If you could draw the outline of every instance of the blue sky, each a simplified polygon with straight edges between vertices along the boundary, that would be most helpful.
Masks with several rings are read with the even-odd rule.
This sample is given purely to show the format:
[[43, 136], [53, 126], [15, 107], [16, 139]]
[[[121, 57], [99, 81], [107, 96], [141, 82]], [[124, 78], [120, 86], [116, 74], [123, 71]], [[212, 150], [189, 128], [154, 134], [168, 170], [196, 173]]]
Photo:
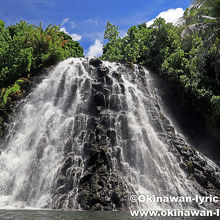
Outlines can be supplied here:
[[[149, 22], [160, 14], [167, 20], [174, 23], [176, 20], [190, 4], [191, 0], [113, 0], [109, 1], [101, 0], [65, 0], [61, 1], [55, 0], [6, 0], [1, 2], [0, 13], [0, 18], [8, 25], [24, 20], [32, 24], [38, 25], [41, 20], [44, 26], [51, 24], [59, 25], [62, 24], [61, 28], [72, 36], [73, 40], [78, 40], [83, 47], [86, 55], [99, 55], [101, 51], [105, 26], [108, 21], [118, 26], [122, 37], [130, 26], [145, 22]], [[174, 10], [168, 10], [170, 9], [176, 9]]]

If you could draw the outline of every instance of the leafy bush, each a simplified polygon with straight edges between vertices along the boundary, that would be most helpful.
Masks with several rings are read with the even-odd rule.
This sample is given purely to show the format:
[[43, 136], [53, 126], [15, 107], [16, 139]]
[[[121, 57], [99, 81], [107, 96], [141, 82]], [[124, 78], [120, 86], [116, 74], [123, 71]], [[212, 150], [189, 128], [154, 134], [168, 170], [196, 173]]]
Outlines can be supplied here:
[[35, 74], [43, 68], [54, 64], [69, 57], [79, 57], [83, 56], [83, 50], [78, 42], [73, 41], [71, 37], [64, 33], [59, 31], [59, 27], [50, 25], [47, 26], [45, 30], [42, 27], [42, 23], [38, 26], [30, 25], [27, 22], [23, 21], [5, 28], [4, 22], [0, 20], [0, 42], [1, 46], [0, 51], [0, 89], [7, 87], [13, 84], [16, 80], [22, 76], [26, 77], [30, 74]]
[[[152, 25], [148, 27], [144, 24], [133, 26], [128, 30], [127, 35], [123, 38], [118, 37], [118, 28], [108, 22], [106, 28], [105, 36], [109, 41], [103, 48], [103, 52], [102, 59], [112, 61], [126, 61], [145, 65], [162, 74], [167, 78], [174, 92], [178, 94], [182, 104], [187, 103], [188, 107], [202, 115], [207, 121], [207, 125], [213, 134], [220, 137], [220, 132], [216, 132], [219, 122], [218, 118], [220, 114], [220, 103], [219, 99], [220, 91], [220, 56], [219, 13], [215, 13], [219, 10], [219, 3], [215, 0], [210, 1], [206, 0], [196, 0], [196, 5], [185, 11], [183, 19], [185, 21], [178, 27], [166, 22], [161, 18], [156, 19]], [[211, 126], [208, 121], [212, 121]]]
[[30, 77], [37, 74], [42, 68], [51, 66], [58, 62], [70, 57], [83, 57], [83, 50], [79, 43], [72, 40], [72, 38], [63, 32], [56, 26], [48, 25], [44, 31], [41, 22], [39, 26], [31, 25], [24, 21], [20, 21], [19, 23], [6, 27], [3, 21], [0, 19], [0, 92], [0, 138], [3, 134], [3, 121], [7, 121], [8, 115], [13, 109], [13, 102], [21, 98], [25, 94], [24, 90], [29, 83], [25, 83], [28, 79]]

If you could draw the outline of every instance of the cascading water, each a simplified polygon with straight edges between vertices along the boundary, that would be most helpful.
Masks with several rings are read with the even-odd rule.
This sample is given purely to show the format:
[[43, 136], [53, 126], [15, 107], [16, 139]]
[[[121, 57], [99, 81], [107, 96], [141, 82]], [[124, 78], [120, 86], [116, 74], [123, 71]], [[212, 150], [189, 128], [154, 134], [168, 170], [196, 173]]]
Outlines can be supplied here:
[[[106, 62], [89, 65], [89, 59], [81, 59], [71, 58], [60, 63], [30, 94], [19, 106], [20, 111], [15, 116], [8, 133], [1, 147], [0, 166], [0, 208], [25, 208], [29, 207], [40, 208], [58, 208], [69, 209], [82, 207], [84, 209], [94, 208], [107, 210], [125, 208], [130, 205], [127, 199], [128, 194], [145, 194], [165, 196], [192, 196], [198, 194], [197, 190], [184, 172], [180, 167], [180, 161], [176, 155], [178, 153], [169, 140], [174, 137], [184, 144], [184, 140], [175, 132], [167, 119], [162, 115], [155, 90], [151, 86], [151, 78], [149, 72], [138, 66], [127, 67], [120, 64]], [[192, 206], [192, 204], [173, 203], [164, 205], [155, 203], [150, 203], [147, 208], [179, 207]], [[169, 125], [163, 125], [165, 120]]]

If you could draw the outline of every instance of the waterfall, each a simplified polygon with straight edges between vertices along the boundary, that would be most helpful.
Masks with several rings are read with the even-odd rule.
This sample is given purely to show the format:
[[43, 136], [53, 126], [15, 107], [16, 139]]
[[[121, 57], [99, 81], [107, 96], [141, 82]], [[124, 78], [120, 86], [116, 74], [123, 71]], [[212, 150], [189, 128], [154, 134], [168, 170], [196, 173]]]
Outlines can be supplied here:
[[[127, 66], [121, 64], [106, 62], [89, 65], [89, 58], [70, 58], [57, 65], [33, 90], [18, 106], [12, 123], [1, 147], [0, 164], [0, 208], [39, 208], [74, 209], [80, 208], [87, 209], [94, 208], [108, 210], [132, 206], [126, 199], [129, 194], [139, 194], [163, 196], [193, 196], [199, 194], [198, 190], [181, 167], [181, 160], [176, 149], [173, 144], [177, 139], [185, 146], [184, 138], [175, 131], [172, 125], [162, 112], [155, 88], [153, 88], [150, 72], [140, 66], [134, 65]], [[179, 208], [192, 207], [192, 204], [166, 204], [154, 203], [145, 205], [149, 208]]]

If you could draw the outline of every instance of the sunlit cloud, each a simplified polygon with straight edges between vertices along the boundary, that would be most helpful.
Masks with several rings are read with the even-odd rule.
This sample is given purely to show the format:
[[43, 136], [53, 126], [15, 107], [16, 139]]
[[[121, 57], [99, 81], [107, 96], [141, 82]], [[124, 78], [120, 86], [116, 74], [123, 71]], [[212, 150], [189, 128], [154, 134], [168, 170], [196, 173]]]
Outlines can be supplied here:
[[77, 34], [73, 33], [74, 34], [69, 34], [72, 38], [74, 41], [80, 41], [82, 38], [83, 37]]
[[70, 22], [72, 29], [73, 27], [73, 29], [77, 27], [76, 23], [73, 21]]
[[86, 23], [88, 23], [95, 26], [96, 28], [98, 25], [98, 21], [95, 19], [91, 19], [91, 18], [87, 20], [86, 19]]
[[65, 18], [65, 20], [64, 18], [61, 24], [61, 26], [62, 26], [69, 21], [69, 18]]
[[89, 57], [93, 57], [95, 56], [97, 57], [102, 55], [103, 49], [103, 45], [101, 41], [97, 39], [96, 39], [93, 45], [90, 46], [87, 54]]
[[178, 9], [169, 9], [166, 11], [161, 12], [158, 16], [155, 16], [157, 17], [147, 22], [146, 23], [146, 24], [148, 27], [153, 24], [153, 23], [155, 19], [160, 17], [165, 19], [165, 21], [169, 23], [174, 23], [172, 24], [177, 25], [179, 21], [179, 19], [183, 16], [184, 12], [185, 11], [181, 8], [176, 8]]
[[59, 31], [62, 31], [71, 36], [74, 41], [80, 41], [82, 38], [83, 37], [77, 34], [73, 33], [72, 34], [67, 31], [65, 27], [63, 27], [59, 29], [61, 30]]

